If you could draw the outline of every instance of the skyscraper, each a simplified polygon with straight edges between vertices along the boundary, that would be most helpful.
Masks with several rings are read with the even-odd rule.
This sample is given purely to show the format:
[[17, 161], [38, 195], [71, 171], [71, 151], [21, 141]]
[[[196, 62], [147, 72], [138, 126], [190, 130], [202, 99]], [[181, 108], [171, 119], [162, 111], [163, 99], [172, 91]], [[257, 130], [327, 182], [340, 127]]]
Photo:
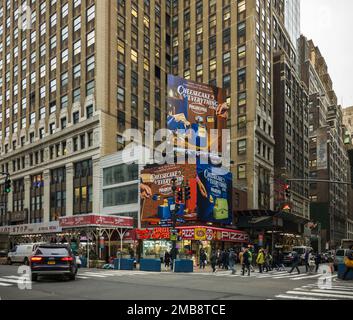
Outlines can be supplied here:
[[297, 48], [297, 41], [299, 40], [300, 36], [300, 25], [301, 11], [300, 1], [302, 0], [285, 0], [285, 27], [287, 31], [289, 34], [291, 41], [296, 48]]

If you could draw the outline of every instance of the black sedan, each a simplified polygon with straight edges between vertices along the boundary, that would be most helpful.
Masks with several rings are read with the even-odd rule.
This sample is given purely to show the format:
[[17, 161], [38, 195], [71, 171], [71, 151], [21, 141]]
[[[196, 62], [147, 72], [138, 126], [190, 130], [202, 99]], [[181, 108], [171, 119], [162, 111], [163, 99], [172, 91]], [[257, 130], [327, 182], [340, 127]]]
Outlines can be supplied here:
[[67, 276], [71, 280], [75, 280], [78, 268], [75, 257], [72, 252], [69, 246], [65, 245], [49, 244], [45, 244], [43, 245], [39, 245], [30, 260], [31, 273], [32, 281], [37, 281], [39, 275], [60, 275]]

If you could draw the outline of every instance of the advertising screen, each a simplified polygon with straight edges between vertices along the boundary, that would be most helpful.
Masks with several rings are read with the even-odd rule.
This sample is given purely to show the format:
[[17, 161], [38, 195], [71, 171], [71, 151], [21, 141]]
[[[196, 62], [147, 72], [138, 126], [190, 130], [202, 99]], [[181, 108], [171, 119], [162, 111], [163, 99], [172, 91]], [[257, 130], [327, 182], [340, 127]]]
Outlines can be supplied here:
[[[226, 129], [228, 116], [228, 107], [224, 97], [224, 92], [222, 89], [212, 86], [195, 82], [170, 75], [168, 75], [168, 95], [167, 99], [168, 111], [167, 126], [169, 130], [179, 133], [178, 137], [174, 144], [178, 147], [192, 148], [201, 151], [208, 152], [214, 150], [218, 152], [222, 152], [222, 129]], [[217, 137], [211, 135], [211, 129], [217, 130]]]
[[141, 172], [140, 197], [141, 197], [141, 221], [146, 225], [156, 225], [171, 224], [173, 212], [170, 208], [175, 199], [172, 188], [172, 179], [176, 178], [176, 187], [178, 188], [187, 183], [190, 187], [190, 200], [182, 199], [179, 210], [176, 213], [178, 226], [179, 225], [189, 221], [195, 221], [212, 222], [226, 224], [231, 224], [232, 220], [231, 207], [232, 174], [226, 169], [221, 167], [216, 167], [209, 164], [202, 164], [198, 163], [197, 165], [187, 164], [177, 164], [155, 165], [147, 167]]
[[176, 164], [168, 164], [164, 165], [155, 165], [145, 168], [141, 173], [140, 195], [141, 199], [141, 221], [150, 223], [151, 224], [157, 224], [163, 221], [167, 222], [172, 219], [172, 213], [169, 206], [174, 202], [172, 186], [172, 179], [176, 177], [176, 188], [182, 187], [182, 183], [188, 183], [190, 187], [190, 191], [191, 199], [184, 204], [180, 205], [180, 209], [177, 213], [177, 216], [185, 220], [196, 220], [197, 216], [197, 206], [196, 177], [196, 165]]

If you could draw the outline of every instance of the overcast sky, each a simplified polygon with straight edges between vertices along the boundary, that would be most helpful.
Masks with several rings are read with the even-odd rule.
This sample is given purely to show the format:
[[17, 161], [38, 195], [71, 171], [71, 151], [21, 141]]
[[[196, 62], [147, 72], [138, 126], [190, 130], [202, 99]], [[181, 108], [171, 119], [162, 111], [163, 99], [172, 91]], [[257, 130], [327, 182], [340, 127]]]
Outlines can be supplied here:
[[329, 71], [339, 103], [344, 107], [353, 106], [353, 83], [352, 79], [353, 73], [353, 0], [301, 0], [301, 31], [304, 35], [313, 40], [316, 46], [318, 46], [327, 63]]

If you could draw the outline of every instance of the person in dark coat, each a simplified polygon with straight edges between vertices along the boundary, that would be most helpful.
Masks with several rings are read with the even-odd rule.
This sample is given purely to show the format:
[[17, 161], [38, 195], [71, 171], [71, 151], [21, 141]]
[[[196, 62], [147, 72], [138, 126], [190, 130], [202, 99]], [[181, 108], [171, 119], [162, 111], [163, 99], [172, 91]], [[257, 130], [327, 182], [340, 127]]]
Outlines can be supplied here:
[[216, 272], [217, 256], [217, 255], [216, 251], [212, 251], [210, 261], [213, 272], [214, 273]]
[[292, 254], [293, 256], [292, 264], [292, 268], [289, 273], [292, 273], [294, 269], [296, 269], [299, 275], [300, 273], [300, 271], [298, 266], [299, 264], [299, 255], [298, 253], [294, 251]]
[[246, 247], [242, 256], [242, 274], [244, 277], [245, 273], [245, 269], [249, 270], [248, 271], [248, 276], [250, 276], [250, 262], [249, 258], [250, 256], [248, 247], [247, 249]]
[[318, 271], [322, 260], [320, 252], [319, 254], [318, 252], [315, 258], [315, 263], [316, 267], [315, 272], [317, 273]]
[[204, 250], [202, 248], [200, 251], [200, 269], [203, 268], [201, 269], [205, 269], [206, 261], [207, 260], [207, 256]]
[[229, 252], [228, 254], [227, 250], [224, 250], [222, 254], [222, 268], [228, 270], [229, 260]]
[[169, 252], [167, 251], [166, 251], [164, 256], [164, 260], [165, 268], [169, 268], [170, 266], [170, 262], [171, 256]]

